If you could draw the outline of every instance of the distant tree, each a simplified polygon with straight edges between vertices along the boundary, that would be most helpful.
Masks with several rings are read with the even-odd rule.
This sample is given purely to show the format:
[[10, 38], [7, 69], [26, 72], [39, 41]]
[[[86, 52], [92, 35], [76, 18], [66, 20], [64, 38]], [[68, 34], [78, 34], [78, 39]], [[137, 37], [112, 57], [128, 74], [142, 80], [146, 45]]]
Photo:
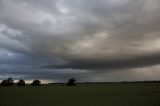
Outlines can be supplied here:
[[7, 86], [7, 80], [3, 80], [1, 83], [1, 86]]
[[76, 80], [75, 78], [70, 78], [68, 81], [67, 85], [70, 86], [76, 86], [76, 82], [75, 84]]
[[31, 84], [31, 86], [40, 86], [41, 85], [41, 81], [39, 80], [34, 80]]
[[25, 86], [25, 81], [22, 79], [20, 79], [17, 84], [17, 86]]
[[2, 81], [1, 84], [3, 86], [12, 86], [14, 84], [14, 80], [12, 78], [8, 78], [8, 79]]

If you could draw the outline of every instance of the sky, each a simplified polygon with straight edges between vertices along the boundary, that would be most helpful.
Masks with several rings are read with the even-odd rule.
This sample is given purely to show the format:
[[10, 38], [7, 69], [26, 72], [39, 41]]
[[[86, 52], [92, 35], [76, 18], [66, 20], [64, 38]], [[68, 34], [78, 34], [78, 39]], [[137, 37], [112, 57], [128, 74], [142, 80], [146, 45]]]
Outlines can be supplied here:
[[35, 79], [39, 79], [47, 82], [65, 82], [70, 78], [74, 77], [79, 82], [87, 82], [118, 81], [133, 81], [156, 80], [160, 80], [160, 13], [159, 15], [160, 7], [160, 0], [0, 0], [0, 80], [2, 80], [11, 77], [17, 80], [20, 79], [24, 79], [28, 81]]

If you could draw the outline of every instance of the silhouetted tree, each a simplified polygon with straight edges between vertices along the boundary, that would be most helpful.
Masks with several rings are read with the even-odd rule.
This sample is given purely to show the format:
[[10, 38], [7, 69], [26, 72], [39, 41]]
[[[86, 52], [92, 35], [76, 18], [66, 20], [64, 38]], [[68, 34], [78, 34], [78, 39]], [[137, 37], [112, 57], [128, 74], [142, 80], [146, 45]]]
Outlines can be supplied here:
[[14, 84], [14, 80], [12, 78], [8, 78], [8, 79], [2, 81], [1, 84], [3, 86], [12, 86]]
[[31, 84], [31, 86], [40, 86], [41, 85], [41, 81], [37, 80], [34, 80]]
[[7, 80], [3, 80], [1, 83], [1, 86], [7, 86], [8, 84], [7, 85]]
[[20, 79], [17, 84], [17, 86], [25, 86], [25, 81], [21, 79]]
[[76, 83], [76, 79], [74, 78], [70, 78], [68, 81], [67, 85], [70, 86], [75, 86], [76, 85], [75, 81]]

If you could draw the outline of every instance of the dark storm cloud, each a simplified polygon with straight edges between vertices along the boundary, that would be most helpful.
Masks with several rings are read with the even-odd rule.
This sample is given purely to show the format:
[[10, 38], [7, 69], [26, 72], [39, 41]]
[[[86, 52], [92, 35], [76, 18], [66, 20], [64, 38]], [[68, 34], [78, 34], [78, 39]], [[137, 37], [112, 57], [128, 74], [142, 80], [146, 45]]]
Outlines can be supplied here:
[[160, 53], [155, 53], [157, 54], [152, 54], [137, 56], [125, 58], [120, 59], [106, 60], [108, 59], [94, 60], [84, 60], [86, 59], [78, 60], [73, 60], [69, 62], [67, 63], [69, 64], [56, 65], [52, 65], [44, 66], [44, 68], [48, 68], [63, 69], [87, 69], [92, 70], [103, 69], [107, 69], [102, 71], [107, 71], [123, 69], [134, 68], [143, 67], [147, 66], [158, 65], [160, 62]]
[[[140, 0], [136, 1], [132, 0], [69, 0], [45, 0], [0, 0], [0, 69], [0, 73], [6, 74], [10, 72], [19, 74], [31, 75], [31, 73], [38, 73], [36, 74], [46, 79], [48, 75], [42, 76], [44, 75], [39, 73], [54, 73], [56, 72], [47, 71], [47, 68], [52, 68], [56, 70], [68, 68], [74, 69], [77, 74], [83, 70], [107, 70], [106, 73], [115, 70], [128, 69], [158, 65], [159, 65], [160, 41], [160, 1], [158, 0], [150, 1], [152, 0]], [[72, 70], [67, 70], [67, 72], [71, 72], [69, 76], [75, 75]], [[62, 75], [62, 79], [66, 73], [60, 72], [60, 74], [55, 76]]]

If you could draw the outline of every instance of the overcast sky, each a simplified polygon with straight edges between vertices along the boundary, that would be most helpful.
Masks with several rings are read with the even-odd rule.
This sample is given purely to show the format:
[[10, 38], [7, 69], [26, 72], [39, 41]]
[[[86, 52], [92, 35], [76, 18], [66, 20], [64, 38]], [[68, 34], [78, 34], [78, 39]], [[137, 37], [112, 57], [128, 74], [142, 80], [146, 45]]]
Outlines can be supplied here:
[[0, 80], [12, 77], [15, 79], [23, 79], [27, 80], [38, 79], [49, 81], [56, 81], [54, 82], [67, 81], [69, 77], [74, 77], [79, 81], [125, 81], [148, 80], [160, 80], [160, 5], [160, 0], [0, 0]]

